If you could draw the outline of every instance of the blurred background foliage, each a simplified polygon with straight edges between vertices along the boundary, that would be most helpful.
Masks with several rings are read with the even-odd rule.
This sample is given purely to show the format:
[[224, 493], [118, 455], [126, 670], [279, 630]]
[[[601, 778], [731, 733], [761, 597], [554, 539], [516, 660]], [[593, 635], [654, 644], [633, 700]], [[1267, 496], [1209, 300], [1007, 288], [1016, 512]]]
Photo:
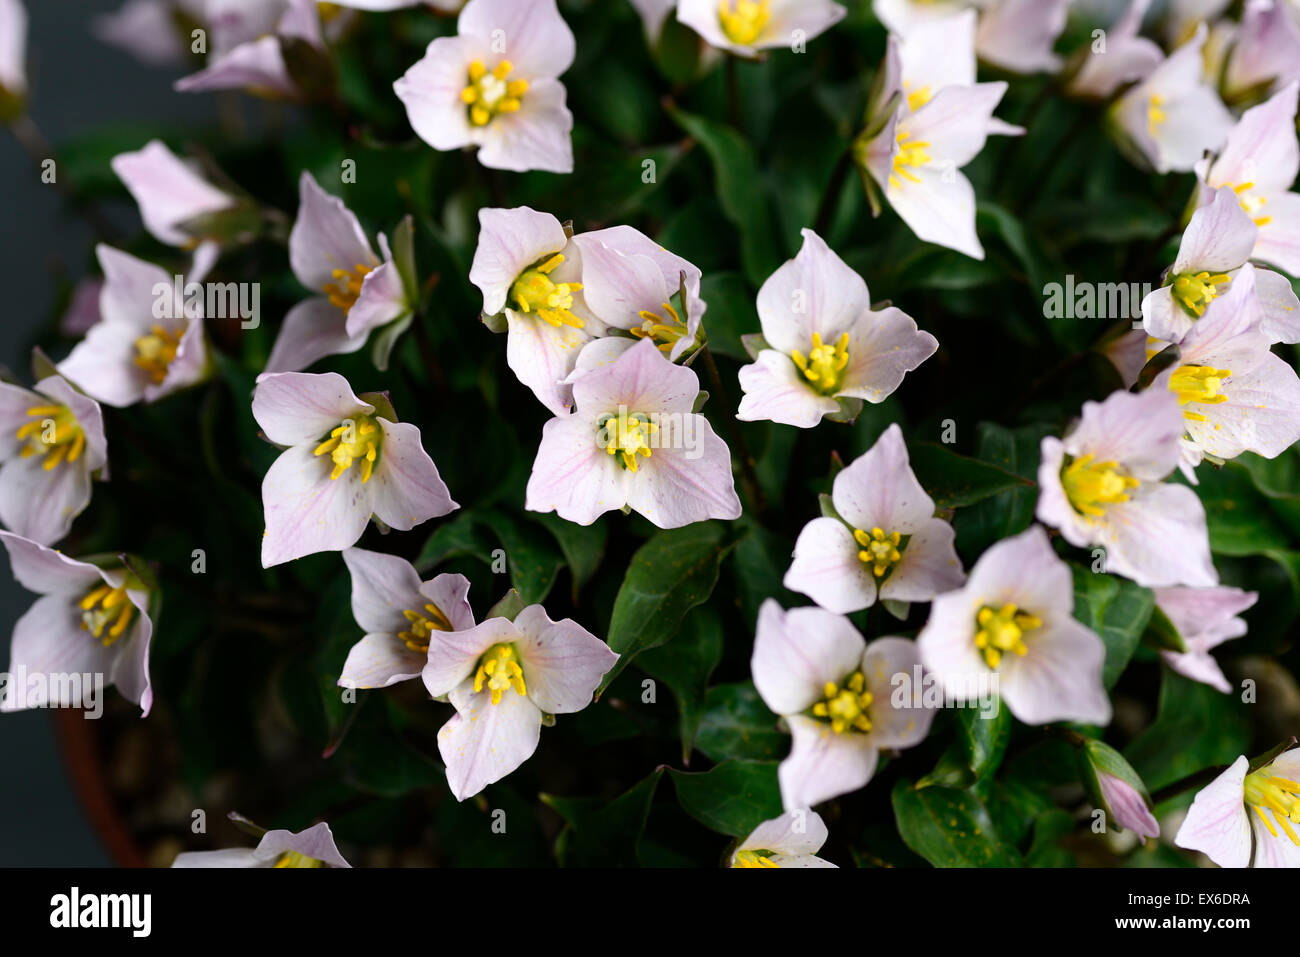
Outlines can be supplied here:
[[[108, 161], [158, 135], [179, 153], [202, 157], [263, 204], [294, 216], [300, 169], [343, 198], [373, 236], [413, 216], [424, 301], [383, 375], [363, 352], [317, 364], [343, 373], [357, 390], [387, 390], [400, 417], [416, 424], [461, 510], [406, 534], [368, 530], [360, 545], [468, 576], [478, 617], [510, 588], [608, 639], [626, 664], [595, 705], [545, 730], [538, 753], [511, 776], [461, 805], [446, 791], [434, 736], [451, 713], [413, 681], [343, 703], [336, 676], [359, 631], [350, 614], [348, 573], [335, 553], [262, 570], [260, 480], [278, 451], [259, 437], [248, 399], [284, 312], [306, 294], [289, 271], [285, 247], [268, 236], [227, 251], [211, 279], [261, 283], [262, 327], [244, 332], [233, 319], [208, 323], [220, 362], [215, 380], [152, 406], [106, 411], [113, 473], [62, 547], [71, 554], [127, 549], [153, 564], [164, 589], [152, 660], [156, 706], [147, 722], [119, 698], [96, 730], [115, 797], [148, 858], [165, 865], [178, 850], [247, 842], [221, 818], [234, 808], [265, 826], [300, 828], [327, 819], [353, 863], [717, 865], [733, 838], [781, 812], [775, 769], [790, 742], [748, 682], [754, 620], [761, 600], [809, 604], [780, 585], [795, 540], [839, 467], [864, 452], [891, 421], [903, 425], [919, 478], [952, 519], [967, 569], [986, 547], [1032, 523], [1039, 439], [1065, 429], [1082, 404], [1123, 386], [1097, 346], [1119, 331], [1101, 319], [1045, 319], [1043, 286], [1049, 282], [1154, 283], [1175, 252], [1192, 176], [1151, 177], [1132, 168], [1103, 135], [1098, 109], [1065, 100], [1048, 78], [1013, 78], [998, 115], [1029, 128], [1027, 137], [993, 139], [967, 171], [979, 195], [984, 262], [919, 242], [889, 210], [875, 220], [847, 155], [886, 36], [865, 2], [800, 55], [780, 50], [761, 63], [704, 59], [694, 34], [672, 21], [653, 50], [627, 2], [564, 0], [561, 9], [579, 39], [577, 62], [564, 78], [575, 119], [576, 175], [505, 174], [480, 167], [471, 154], [434, 152], [413, 136], [390, 84], [455, 22], [422, 10], [363, 16], [337, 49], [338, 99], [307, 110], [233, 97], [209, 131], [101, 128], [55, 143], [63, 177], [84, 204], [126, 196]], [[547, 413], [506, 368], [504, 341], [477, 321], [482, 299], [468, 281], [480, 207], [524, 205], [553, 213], [581, 230], [628, 222], [703, 269], [707, 337], [719, 380], [698, 364], [710, 419], [758, 483], [742, 482], [743, 519], [661, 533], [638, 516], [608, 515], [588, 529], [523, 510], [524, 487]], [[1225, 582], [1260, 591], [1247, 636], [1219, 650], [1230, 678], [1247, 672], [1263, 684], [1255, 706], [1173, 675], [1140, 643], [1154, 604], [1149, 590], [1090, 570], [1091, 555], [1057, 545], [1076, 566], [1077, 616], [1103, 635], [1117, 719], [1105, 732], [1156, 792], [1190, 773], [1271, 747], [1297, 727], [1295, 623], [1300, 612], [1300, 452], [1268, 462], [1249, 457], [1200, 473], [1216, 561]], [[1071, 748], [1048, 731], [944, 713], [926, 743], [885, 762], [870, 786], [824, 808], [832, 839], [822, 855], [842, 865], [1192, 863], [1181, 851], [1093, 834]], [[754, 299], [761, 281], [798, 250], [800, 228], [813, 227], [868, 281], [874, 300], [896, 303], [939, 339], [940, 352], [852, 425], [827, 422], [812, 431], [735, 420], [743, 334], [759, 331]], [[873, 608], [852, 617], [866, 637], [916, 634], [926, 610]], [[114, 244], [180, 272], [184, 261], [140, 231]], [[71, 345], [57, 333], [54, 311], [38, 342], [56, 357]], [[207, 810], [210, 834], [190, 834], [191, 809]], [[1073, 23], [1062, 49], [1083, 43], [1089, 25]], [[492, 833], [492, 810], [506, 810], [507, 834]], [[355, 160], [356, 183], [340, 182], [343, 161]], [[505, 549], [507, 572], [493, 572], [493, 550]], [[193, 574], [194, 549], [205, 551], [206, 573]]]

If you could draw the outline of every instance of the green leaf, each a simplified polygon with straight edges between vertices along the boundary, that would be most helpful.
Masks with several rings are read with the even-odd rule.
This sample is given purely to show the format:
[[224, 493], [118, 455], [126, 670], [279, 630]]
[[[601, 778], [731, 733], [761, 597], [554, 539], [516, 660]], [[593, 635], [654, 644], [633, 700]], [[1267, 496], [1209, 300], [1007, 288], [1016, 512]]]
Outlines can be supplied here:
[[765, 705], [752, 684], [745, 682], [717, 686], [709, 689], [695, 740], [695, 747], [712, 760], [720, 762], [730, 759], [769, 760], [783, 756], [789, 749], [789, 736], [777, 727], [777, 718]]
[[1258, 489], [1247, 469], [1228, 466], [1223, 468], [1203, 467], [1197, 471], [1199, 481], [1198, 492], [1206, 511], [1211, 548], [1216, 554], [1239, 556], [1259, 554], [1272, 550], [1290, 548], [1290, 539], [1279, 523], [1266, 498]]
[[720, 563], [737, 541], [728, 527], [716, 522], [705, 522], [659, 533], [634, 554], [615, 601], [608, 639], [609, 646], [622, 657], [605, 677], [599, 691], [607, 687], [624, 667], [641, 651], [663, 645], [673, 637], [687, 612], [710, 596], [718, 580]]
[[701, 774], [670, 770], [679, 802], [689, 815], [711, 829], [738, 838], [745, 837], [761, 823], [781, 815], [782, 805], [777, 774], [778, 762], [729, 761]]
[[1230, 763], [1248, 750], [1251, 737], [1251, 724], [1244, 706], [1237, 696], [1223, 694], [1208, 686], [1183, 677], [1166, 668], [1163, 673], [1156, 720], [1125, 749], [1124, 755], [1150, 788], [1156, 790], [1207, 767]]
[[1009, 709], [999, 704], [995, 716], [985, 717], [980, 707], [965, 707], [950, 709], [956, 732], [954, 741], [931, 774], [917, 782], [918, 790], [935, 784], [950, 787], [968, 787], [996, 771], [1004, 756], [1009, 739], [1012, 722]]
[[963, 507], [1011, 490], [1032, 487], [1032, 482], [1000, 467], [955, 453], [941, 445], [925, 442], [914, 442], [909, 445], [909, 455], [911, 466], [919, 481], [934, 500], [937, 508], [954, 508]]
[[1024, 865], [1023, 858], [998, 836], [987, 807], [973, 792], [932, 786], [917, 791], [908, 780], [900, 780], [893, 789], [891, 799], [899, 832], [908, 847], [936, 867], [1015, 867]]
[[572, 582], [572, 598], [575, 604], [582, 588], [598, 570], [604, 555], [607, 537], [606, 525], [598, 522], [588, 526], [581, 526], [565, 520], [553, 513], [545, 513], [535, 516], [537, 521], [549, 530], [559, 545], [570, 571]]
[[414, 563], [415, 567], [425, 573], [450, 557], [463, 555], [474, 557], [489, 563], [492, 546], [491, 539], [480, 530], [476, 514], [465, 510], [445, 524], [439, 526], [426, 541]]
[[687, 615], [677, 639], [665, 645], [644, 651], [637, 660], [638, 667], [669, 686], [678, 704], [683, 763], [688, 764], [696, 732], [705, 707], [708, 679], [722, 658], [724, 639], [721, 618], [715, 607], [706, 605], [696, 609]]
[[1142, 637], [1154, 607], [1154, 596], [1151, 590], [1125, 579], [1097, 573], [1073, 564], [1075, 599], [1074, 615], [1081, 622], [1099, 634], [1106, 648], [1106, 655], [1103, 678], [1106, 687], [1111, 689], [1127, 666]]
[[562, 555], [554, 546], [550, 537], [535, 524], [522, 518], [496, 510], [482, 513], [482, 520], [495, 532], [505, 551], [513, 585], [518, 590], [525, 605], [541, 603], [549, 593], [564, 562]]
[[[1033, 522], [1037, 496], [1037, 487], [1027, 486], [1006, 492], [985, 500], [964, 511], [956, 523], [958, 543], [963, 553], [977, 555], [997, 541], [1019, 533]], [[1012, 430], [987, 421], [978, 425], [978, 458], [1032, 482], [1039, 464], [1041, 439], [1047, 430], [1042, 427], [1030, 426]]]
[[723, 355], [741, 362], [749, 362], [750, 358], [741, 337], [759, 332], [760, 327], [757, 312], [755, 294], [742, 275], [734, 272], [717, 272], [705, 275], [701, 282], [701, 298], [709, 305], [702, 321], [710, 350], [717, 355]]
[[561, 815], [566, 825], [556, 842], [557, 857], [564, 866], [629, 866], [637, 862], [639, 844], [656, 789], [663, 773], [663, 769], [657, 769], [626, 792], [608, 803], [597, 799], [571, 799], [542, 794], [541, 800]]

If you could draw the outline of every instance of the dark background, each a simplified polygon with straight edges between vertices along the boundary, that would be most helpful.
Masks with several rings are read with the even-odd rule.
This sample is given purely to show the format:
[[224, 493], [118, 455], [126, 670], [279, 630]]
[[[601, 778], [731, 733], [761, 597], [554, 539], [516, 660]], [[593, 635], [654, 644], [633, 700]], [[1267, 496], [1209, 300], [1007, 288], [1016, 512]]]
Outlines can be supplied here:
[[[124, 52], [101, 43], [89, 30], [93, 16], [119, 7], [121, 0], [28, 0], [29, 114], [52, 145], [108, 127], [140, 127], [143, 146], [146, 124], [167, 121], [173, 128], [207, 123], [214, 110], [211, 97], [174, 93], [170, 85], [179, 72], [146, 67]], [[6, 312], [0, 326], [0, 361], [17, 380], [30, 385], [30, 345], [38, 329], [54, 320], [60, 303], [60, 280], [87, 275], [93, 243], [91, 230], [51, 184], [41, 183], [37, 165], [7, 130], [0, 130], [0, 183], [4, 183], [0, 260], [3, 264]], [[111, 862], [75, 797], [59, 748], [50, 711], [33, 711], [0, 716], [0, 767], [4, 767], [4, 785], [0, 789], [0, 865], [104, 865]], [[9, 639], [13, 624], [31, 602], [31, 596], [14, 582], [7, 572], [0, 575], [0, 667], [7, 668]], [[126, 232], [138, 228], [135, 210], [124, 204], [103, 211]]]

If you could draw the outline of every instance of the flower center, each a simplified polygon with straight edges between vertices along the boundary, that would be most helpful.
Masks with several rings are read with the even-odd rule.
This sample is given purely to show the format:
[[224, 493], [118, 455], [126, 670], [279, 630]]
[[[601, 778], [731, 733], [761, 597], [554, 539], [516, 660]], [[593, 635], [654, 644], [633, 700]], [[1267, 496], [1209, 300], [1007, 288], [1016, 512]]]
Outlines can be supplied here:
[[319, 456], [329, 454], [334, 465], [329, 478], [335, 480], [348, 470], [355, 459], [361, 459], [361, 474], [363, 484], [371, 477], [382, 442], [382, 431], [374, 420], [367, 416], [360, 416], [354, 419], [344, 420], [315, 450], [314, 455]]
[[1102, 506], [1123, 503], [1130, 500], [1129, 490], [1137, 487], [1140, 483], [1138, 479], [1122, 473], [1117, 461], [1094, 462], [1095, 455], [1089, 454], [1074, 460], [1064, 467], [1060, 476], [1067, 498], [1076, 511], [1086, 516], [1101, 517], [1105, 511]]
[[434, 631], [447, 632], [453, 631], [450, 622], [437, 606], [431, 603], [426, 603], [423, 610], [403, 610], [402, 614], [411, 624], [410, 629], [399, 633], [398, 636], [409, 650], [422, 653], [429, 651], [429, 637]]
[[931, 87], [927, 85], [915, 89], [907, 88], [907, 99], [909, 110], [915, 112], [927, 103], [933, 98], [933, 92]]
[[838, 686], [832, 682], [827, 682], [823, 689], [823, 699], [812, 706], [812, 715], [828, 723], [832, 731], [837, 734], [850, 731], [869, 732], [872, 727], [868, 711], [874, 697], [866, 690], [865, 675], [860, 671], [855, 671]]
[[1245, 195], [1253, 189], [1255, 184], [1250, 182], [1239, 184], [1228, 184], [1239, 197], [1239, 203], [1243, 210], [1251, 215], [1257, 226], [1262, 227], [1273, 221], [1271, 216], [1256, 216], [1268, 202], [1267, 197], [1255, 195]]
[[847, 332], [840, 336], [839, 340], [833, 345], [823, 342], [819, 333], [814, 333], [812, 337], [812, 347], [808, 356], [797, 350], [791, 353], [792, 360], [815, 391], [823, 395], [835, 395], [843, 385], [844, 371], [848, 362], [848, 348], [849, 336]]
[[1278, 827], [1282, 829], [1293, 844], [1300, 846], [1300, 839], [1291, 824], [1300, 824], [1300, 783], [1269, 774], [1272, 765], [1248, 774], [1244, 783], [1245, 801], [1253, 808], [1273, 837], [1279, 834], [1267, 817], [1271, 814]]
[[329, 302], [347, 314], [355, 304], [360, 294], [364, 280], [374, 267], [358, 264], [351, 271], [337, 268], [331, 272], [336, 282], [324, 284], [322, 291], [328, 296]]
[[901, 187], [901, 177], [918, 184], [923, 181], [909, 169], [925, 166], [933, 160], [926, 150], [932, 145], [927, 141], [912, 141], [910, 132], [900, 130], [896, 136], [900, 149], [893, 159], [893, 171], [889, 178], [890, 185], [897, 189]]
[[473, 689], [475, 693], [481, 692], [485, 684], [490, 691], [492, 705], [499, 704], [505, 692], [512, 688], [521, 696], [527, 695], [527, 691], [522, 670], [514, 646], [507, 644], [497, 644], [488, 650], [481, 659], [475, 675]]
[[180, 336], [160, 325], [153, 325], [149, 334], [138, 338], [135, 342], [136, 355], [134, 359], [135, 364], [146, 372], [156, 386], [164, 381], [168, 367], [177, 355], [180, 343]]
[[1147, 108], [1148, 133], [1155, 137], [1160, 126], [1166, 122], [1168, 115], [1163, 108], [1165, 99], [1159, 94], [1152, 94], [1149, 98]]
[[621, 412], [616, 415], [605, 416], [598, 423], [598, 440], [610, 455], [617, 455], [620, 463], [625, 469], [634, 473], [638, 470], [637, 454], [647, 458], [651, 456], [654, 436], [658, 427], [645, 413], [633, 413]]
[[[1179, 368], [1170, 376], [1169, 387], [1176, 395], [1180, 405], [1185, 406], [1193, 403], [1200, 404], [1220, 404], [1227, 401], [1228, 397], [1221, 392], [1224, 380], [1231, 375], [1231, 370], [1222, 370], [1207, 366], [1188, 365]], [[1184, 417], [1189, 420], [1203, 422], [1208, 420], [1203, 414], [1184, 409]]]
[[687, 329], [675, 307], [669, 301], [661, 305], [663, 313], [642, 309], [638, 314], [643, 321], [641, 325], [630, 330], [633, 336], [639, 338], [649, 338], [656, 342], [661, 352], [670, 353], [676, 342], [686, 335]]
[[1206, 306], [1218, 296], [1220, 291], [1219, 287], [1228, 285], [1232, 279], [1226, 274], [1213, 274], [1203, 271], [1195, 274], [1188, 273], [1177, 276], [1172, 283], [1172, 294], [1175, 300], [1189, 313], [1199, 318], [1204, 314]]
[[874, 527], [870, 533], [860, 529], [854, 529], [853, 536], [862, 548], [858, 553], [859, 560], [871, 567], [874, 575], [878, 578], [883, 578], [902, 558], [900, 547], [902, 536], [898, 531], [888, 535], [880, 527]]
[[741, 45], [749, 45], [755, 42], [770, 19], [770, 0], [720, 0], [718, 15], [720, 25], [725, 35], [734, 43]]
[[125, 587], [114, 587], [104, 584], [89, 592], [79, 603], [83, 629], [88, 631], [106, 647], [111, 646], [125, 631], [133, 618], [135, 610], [134, 605], [129, 601]]
[[461, 101], [467, 105], [470, 122], [477, 127], [487, 126], [497, 114], [514, 112], [520, 110], [522, 98], [529, 88], [528, 81], [520, 79], [514, 80], [507, 79], [513, 68], [509, 61], [501, 61], [490, 72], [481, 61], [474, 61], [469, 65], [468, 74], [469, 84], [461, 91]]
[[33, 419], [19, 427], [15, 434], [18, 439], [28, 441], [21, 451], [20, 456], [45, 455], [43, 468], [48, 471], [54, 469], [63, 461], [74, 462], [79, 458], [85, 448], [85, 437], [82, 429], [69, 408], [58, 405], [47, 405], [28, 408], [25, 414]]
[[770, 852], [763, 850], [743, 850], [736, 853], [732, 868], [758, 868], [779, 869], [780, 866], [771, 859]]
[[976, 619], [978, 627], [975, 637], [975, 646], [979, 649], [990, 668], [996, 669], [1007, 651], [1023, 656], [1028, 652], [1023, 640], [1026, 632], [1043, 626], [1041, 619], [1033, 615], [1020, 611], [1016, 605], [1008, 603], [998, 607], [984, 606], [977, 612]]
[[562, 253], [558, 253], [521, 274], [512, 285], [509, 295], [520, 311], [527, 314], [535, 314], [552, 326], [568, 325], [578, 329], [583, 328], [585, 322], [572, 312], [573, 294], [583, 288], [580, 283], [553, 283], [549, 274], [566, 260]]
[[286, 868], [323, 868], [324, 864], [322, 861], [312, 858], [295, 851], [289, 851], [280, 855], [273, 866], [277, 869]]

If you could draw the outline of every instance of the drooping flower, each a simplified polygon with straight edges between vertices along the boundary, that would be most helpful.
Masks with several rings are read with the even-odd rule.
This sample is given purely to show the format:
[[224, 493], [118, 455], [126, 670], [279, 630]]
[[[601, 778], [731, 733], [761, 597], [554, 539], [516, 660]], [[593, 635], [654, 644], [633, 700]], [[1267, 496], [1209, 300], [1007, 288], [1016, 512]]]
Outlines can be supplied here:
[[1212, 586], [1219, 580], [1211, 559], [1205, 511], [1196, 493], [1186, 486], [1163, 482], [1179, 466], [1184, 422], [1176, 400], [1167, 390], [1153, 389], [1137, 394], [1118, 390], [1101, 403], [1085, 402], [1079, 423], [1062, 440], [1050, 435], [1042, 440], [1037, 519], [1060, 530], [1065, 539], [1077, 547], [1106, 547], [1106, 570], [1150, 587], [1178, 585]]
[[1101, 680], [1105, 649], [1100, 637], [1073, 617], [1074, 593], [1070, 567], [1055, 555], [1043, 527], [1037, 525], [1018, 535], [998, 542], [979, 558], [962, 589], [935, 598], [929, 619], [917, 639], [922, 661], [950, 700], [970, 701], [994, 680], [1001, 697], [1014, 716], [1028, 725], [1067, 721], [1104, 725], [1110, 722], [1111, 707]]
[[757, 306], [765, 342], [754, 363], [740, 369], [740, 381], [744, 394], [737, 415], [743, 421], [768, 420], [803, 428], [813, 428], [825, 415], [838, 413], [842, 400], [882, 401], [897, 389], [906, 375], [937, 351], [938, 341], [927, 332], [919, 331], [914, 320], [894, 306], [874, 312], [865, 282], [837, 256], [815, 232], [805, 228], [803, 245], [797, 257], [778, 268], [759, 290]]
[[123, 696], [139, 705], [143, 716], [149, 714], [153, 698], [149, 673], [149, 652], [153, 626], [148, 611], [149, 593], [141, 579], [125, 565], [105, 569], [66, 556], [55, 550], [9, 532], [0, 531], [0, 539], [9, 554], [13, 575], [22, 586], [40, 596], [14, 626], [6, 694], [0, 710], [11, 711], [34, 707], [80, 707], [93, 704], [85, 678], [115, 685]]
[[[1179, 343], [1212, 301], [1221, 294], [1254, 252], [1260, 228], [1243, 209], [1234, 190], [1224, 186], [1215, 192], [1213, 200], [1195, 211], [1181, 241], [1177, 258], [1167, 273], [1163, 285], [1146, 296], [1142, 302], [1143, 324], [1148, 335], [1167, 342]], [[1261, 329], [1270, 342], [1300, 342], [1300, 303], [1288, 279], [1268, 269], [1255, 268], [1255, 280], [1262, 310]]]
[[1278, 89], [1300, 78], [1300, 26], [1286, 0], [1247, 0], [1243, 9], [1241, 22], [1226, 57], [1222, 78], [1222, 87], [1225, 98], [1231, 103], [1253, 95]]
[[341, 553], [352, 579], [351, 605], [356, 622], [367, 634], [350, 650], [337, 683], [344, 688], [377, 688], [420, 677], [427, 662], [429, 643], [443, 633], [474, 628], [473, 614], [467, 599], [470, 583], [462, 574], [443, 574], [423, 583], [410, 563], [399, 557], [352, 547]]
[[674, 528], [711, 518], [736, 519], [742, 512], [735, 490], [729, 449], [704, 416], [693, 411], [699, 392], [699, 382], [693, 370], [670, 363], [649, 339], [642, 339], [609, 364], [585, 373], [573, 384], [574, 412], [547, 421], [526, 492], [526, 509], [543, 512], [553, 511], [569, 521], [588, 526], [606, 511], [628, 507], [662, 528]]
[[1300, 439], [1300, 379], [1289, 363], [1270, 352], [1270, 341], [1261, 328], [1263, 310], [1255, 286], [1255, 267], [1245, 264], [1224, 294], [1212, 301], [1180, 343], [1178, 362], [1159, 376], [1153, 386], [1173, 392], [1183, 410], [1188, 441], [1195, 450], [1220, 460], [1233, 458], [1248, 450], [1267, 458], [1276, 457]]
[[[373, 330], [400, 322], [412, 314], [405, 284], [384, 234], [378, 238], [382, 259], [376, 256], [357, 219], [341, 200], [325, 192], [306, 170], [300, 176], [300, 208], [289, 238], [290, 265], [301, 284], [318, 294], [295, 305], [286, 316], [264, 371], [273, 373], [301, 371], [326, 356], [359, 351]], [[384, 366], [387, 353], [377, 357]]]
[[1063, 61], [1053, 50], [1054, 44], [1065, 28], [1071, 0], [992, 0], [981, 13], [976, 39], [977, 50], [981, 59], [994, 66], [1016, 73], [1058, 72]]
[[[960, 170], [981, 152], [990, 133], [1012, 134], [1022, 131], [996, 120], [992, 114], [1008, 87], [1004, 82], [950, 85], [936, 91], [922, 88], [905, 92], [899, 40], [891, 35], [882, 67], [883, 79], [869, 106], [867, 126], [853, 146], [855, 158], [895, 211], [918, 237], [982, 260], [984, 252], [975, 230], [976, 203], [972, 184]], [[961, 36], [961, 17], [939, 23], [935, 29], [952, 30], [954, 38]]]
[[202, 70], [177, 80], [173, 87], [179, 92], [205, 92], [227, 89], [240, 89], [265, 98], [303, 99], [313, 92], [303, 89], [285, 57], [284, 46], [292, 43], [301, 50], [312, 49], [323, 59], [325, 50], [317, 4], [312, 0], [283, 0], [271, 3], [239, 4], [239, 23], [223, 29], [213, 22], [213, 46], [208, 63]]
[[27, 30], [27, 13], [20, 0], [0, 0], [0, 120], [5, 120], [21, 112], [27, 91], [26, 62]]
[[756, 827], [734, 851], [729, 862], [730, 868], [833, 868], [837, 866], [815, 856], [827, 839], [828, 831], [820, 815], [809, 809], [802, 808], [791, 810]]
[[1243, 755], [1218, 777], [1197, 794], [1175, 839], [1177, 846], [1204, 853], [1220, 866], [1225, 868], [1262, 867], [1300, 867], [1300, 837], [1296, 834], [1300, 819], [1300, 750], [1289, 750], [1255, 771], [1250, 770], [1251, 762]]
[[[700, 296], [701, 271], [692, 263], [668, 251], [636, 229], [625, 225], [575, 235], [574, 244], [581, 250], [583, 300], [590, 311], [608, 326], [628, 331], [634, 338], [650, 338], [674, 362], [697, 346], [701, 319], [706, 307]], [[621, 340], [628, 347], [631, 341]]]
[[351, 868], [339, 852], [328, 824], [320, 822], [300, 832], [273, 830], [264, 833], [255, 848], [234, 848], [212, 851], [178, 853], [171, 867], [179, 868]]
[[536, 751], [544, 715], [570, 714], [586, 708], [605, 674], [613, 667], [619, 656], [599, 639], [572, 620], [552, 621], [540, 605], [525, 607], [514, 620], [494, 617], [468, 630], [439, 634], [430, 644], [422, 680], [433, 697], [446, 696], [457, 712], [438, 733], [438, 747], [447, 769], [448, 785], [459, 802], [514, 771]]
[[125, 407], [140, 401], [152, 402], [205, 380], [212, 371], [199, 302], [188, 301], [172, 276], [159, 267], [101, 243], [95, 250], [106, 279], [100, 294], [101, 320], [91, 327], [84, 338], [58, 366], [58, 371], [90, 396], [110, 406]]
[[576, 48], [573, 34], [561, 16], [554, 0], [470, 0], [459, 15], [457, 36], [433, 39], [424, 56], [393, 84], [416, 134], [437, 151], [476, 147], [479, 163], [488, 167], [521, 172], [535, 169], [565, 174], [573, 171], [571, 132], [574, 120], [566, 105], [566, 89], [558, 79], [572, 64]]
[[568, 236], [563, 226], [554, 216], [523, 208], [479, 210], [480, 236], [468, 279], [483, 292], [485, 316], [505, 315], [507, 326], [507, 362], [517, 377], [555, 415], [566, 415], [572, 402], [571, 390], [563, 382], [573, 370], [580, 351], [593, 337], [603, 335], [606, 327], [589, 310], [581, 294], [583, 271], [579, 245]]
[[1247, 625], [1238, 615], [1252, 607], [1258, 599], [1258, 593], [1225, 586], [1209, 588], [1164, 588], [1155, 590], [1156, 605], [1179, 633], [1187, 651], [1161, 650], [1162, 657], [1173, 670], [1187, 678], [1209, 685], [1226, 694], [1231, 692], [1231, 687], [1211, 652], [1219, 644], [1246, 635]]
[[107, 450], [100, 404], [73, 389], [64, 379], [54, 374], [37, 382], [33, 392], [7, 383], [0, 383], [0, 513], [0, 521], [14, 533], [43, 545], [52, 545], [67, 534], [75, 517], [91, 502], [91, 477], [107, 465]]
[[743, 57], [754, 57], [760, 50], [791, 46], [815, 38], [840, 21], [846, 13], [845, 7], [830, 0], [701, 0], [679, 0], [677, 7], [678, 20], [692, 29], [713, 47], [730, 51]]
[[1077, 96], [1101, 100], [1109, 98], [1122, 86], [1145, 78], [1164, 60], [1164, 53], [1156, 42], [1138, 34], [1151, 0], [1130, 0], [1124, 13], [1105, 33], [1086, 48], [1066, 86], [1067, 92]]
[[1297, 141], [1296, 124], [1297, 101], [1300, 96], [1300, 83], [1293, 82], [1265, 102], [1246, 111], [1230, 133], [1222, 150], [1213, 160], [1202, 160], [1195, 169], [1204, 186], [1200, 202], [1208, 204], [1214, 196], [1209, 192], [1228, 186], [1238, 195], [1242, 207], [1260, 229], [1251, 258], [1276, 266], [1293, 276], [1300, 275], [1300, 195], [1290, 191], [1300, 169], [1300, 145]]
[[1081, 775], [1096, 807], [1106, 812], [1119, 828], [1132, 831], [1144, 846], [1147, 839], [1160, 837], [1160, 827], [1151, 810], [1149, 796], [1144, 783], [1129, 763], [1114, 749], [1100, 740], [1089, 738], [1079, 749]]
[[1207, 30], [1202, 26], [1196, 34], [1117, 100], [1108, 114], [1118, 134], [1118, 142], [1135, 162], [1148, 166], [1158, 173], [1191, 171], [1206, 151], [1221, 148], [1232, 127], [1232, 117], [1214, 90], [1205, 82], [1202, 55]]
[[397, 422], [384, 396], [369, 394], [374, 403], [357, 397], [345, 379], [337, 374], [278, 373], [260, 375], [252, 400], [252, 413], [268, 440], [286, 448], [267, 473], [261, 486], [266, 528], [262, 544], [262, 563], [265, 568], [318, 552], [346, 550], [358, 540], [372, 516], [393, 529], [406, 530], [457, 508], [430, 457], [422, 448], [419, 430], [413, 424]]
[[903, 638], [885, 637], [867, 644], [848, 619], [816, 607], [785, 611], [771, 598], [760, 607], [751, 666], [754, 685], [769, 709], [783, 717], [793, 736], [792, 751], [777, 769], [783, 804], [787, 811], [809, 807], [864, 787], [874, 774], [880, 750], [913, 747], [926, 737], [935, 712], [920, 695], [898, 693], [899, 681], [913, 682], [921, 670], [917, 645]]
[[874, 446], [835, 477], [832, 496], [836, 517], [819, 517], [806, 525], [796, 542], [793, 561], [783, 580], [786, 588], [808, 595], [823, 608], [841, 615], [854, 612], [874, 604], [877, 598], [906, 602], [925, 601], [961, 585], [965, 576], [955, 552], [953, 526], [934, 517], [935, 506], [911, 470], [901, 429], [891, 424]]

